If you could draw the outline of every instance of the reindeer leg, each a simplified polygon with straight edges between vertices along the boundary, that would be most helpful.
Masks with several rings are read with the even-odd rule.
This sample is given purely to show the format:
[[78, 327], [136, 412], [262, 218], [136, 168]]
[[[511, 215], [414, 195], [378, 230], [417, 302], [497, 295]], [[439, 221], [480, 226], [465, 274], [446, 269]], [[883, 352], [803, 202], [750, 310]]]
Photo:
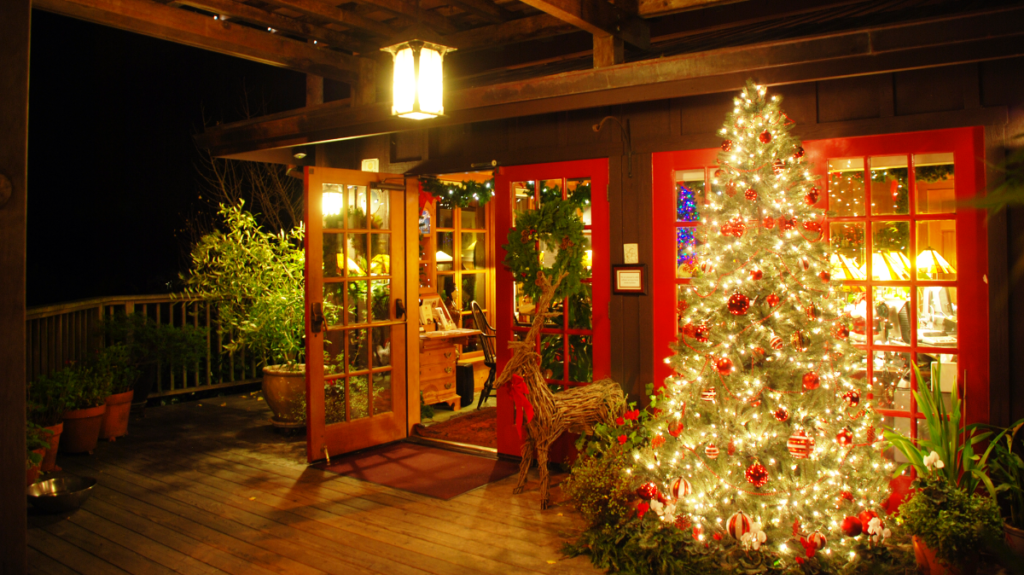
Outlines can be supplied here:
[[541, 509], [547, 509], [549, 505], [549, 496], [548, 492], [549, 484], [548, 453], [550, 442], [537, 446], [537, 458], [540, 476], [540, 485]]
[[519, 494], [523, 491], [527, 478], [528, 473], [532, 460], [532, 456], [534, 448], [534, 442], [531, 436], [522, 445], [521, 453], [522, 455], [519, 474], [517, 483], [513, 491], [514, 494]]

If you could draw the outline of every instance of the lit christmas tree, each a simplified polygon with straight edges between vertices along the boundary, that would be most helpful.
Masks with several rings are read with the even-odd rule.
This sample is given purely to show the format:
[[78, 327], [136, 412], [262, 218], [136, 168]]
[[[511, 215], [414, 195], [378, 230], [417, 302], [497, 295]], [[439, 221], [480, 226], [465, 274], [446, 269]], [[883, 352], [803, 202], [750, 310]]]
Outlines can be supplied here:
[[724, 140], [714, 176], [715, 190], [704, 209], [699, 277], [694, 279], [681, 304], [683, 329], [671, 363], [677, 375], [668, 379], [656, 402], [656, 416], [648, 423], [653, 439], [648, 447], [634, 451], [632, 473], [643, 482], [638, 495], [661, 520], [689, 529], [711, 544], [759, 552], [774, 566], [850, 560], [855, 537], [881, 539], [889, 535], [881, 515], [893, 466], [881, 454], [881, 418], [873, 410], [871, 389], [864, 375], [865, 353], [851, 344], [841, 287], [831, 281], [823, 210], [814, 207], [822, 194], [810, 173], [800, 142], [789, 133], [793, 123], [781, 110], [778, 96], [766, 97], [766, 88], [750, 84], [743, 90], [720, 133]]

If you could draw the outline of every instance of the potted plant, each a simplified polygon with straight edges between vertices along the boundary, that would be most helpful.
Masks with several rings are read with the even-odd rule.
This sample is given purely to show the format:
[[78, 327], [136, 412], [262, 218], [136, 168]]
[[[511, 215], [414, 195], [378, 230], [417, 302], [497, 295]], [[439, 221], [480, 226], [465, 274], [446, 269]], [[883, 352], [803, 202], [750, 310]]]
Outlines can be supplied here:
[[[215, 300], [220, 321], [232, 336], [226, 348], [231, 351], [246, 348], [260, 356], [263, 367], [263, 393], [274, 414], [274, 426], [281, 428], [300, 427], [304, 424], [300, 415], [305, 395], [304, 355], [305, 351], [304, 269], [303, 232], [301, 227], [275, 235], [262, 230], [253, 216], [243, 210], [244, 201], [236, 205], [220, 207], [219, 214], [223, 219], [225, 229], [203, 236], [193, 249], [191, 274], [185, 280], [185, 293], [190, 297]], [[325, 302], [324, 314], [328, 325], [337, 319], [332, 306]]]
[[111, 441], [127, 433], [129, 415], [134, 391], [133, 386], [138, 378], [139, 370], [132, 362], [129, 346], [125, 344], [115, 344], [106, 347], [99, 351], [92, 367], [96, 376], [102, 380], [108, 395], [105, 402], [106, 408], [101, 424], [99, 437]]
[[36, 424], [29, 420], [26, 426], [26, 445], [27, 449], [26, 462], [26, 486], [30, 485], [34, 483], [40, 472], [46, 450], [50, 444], [49, 436], [50, 432], [46, 429]]
[[106, 411], [106, 400], [109, 394], [107, 390], [106, 379], [98, 376], [93, 368], [73, 363], [61, 371], [69, 372], [58, 376], [67, 378], [72, 388], [70, 399], [71, 408], [64, 415], [64, 428], [59, 450], [63, 453], [73, 453], [92, 452], [97, 444], [103, 416]]
[[51, 433], [48, 437], [49, 443], [42, 462], [41, 472], [57, 471], [56, 457], [63, 428], [63, 417], [66, 411], [75, 405], [75, 392], [74, 373], [69, 369], [63, 369], [53, 374], [42, 376], [30, 384], [28, 391], [29, 412], [28, 417], [32, 423], [46, 429]]
[[[987, 474], [988, 460], [1003, 434], [987, 431], [979, 432], [978, 426], [964, 426], [962, 421], [961, 400], [955, 392], [951, 396], [951, 411], [946, 410], [939, 384], [931, 385], [924, 382], [915, 365], [914, 372], [918, 385], [914, 395], [927, 424], [928, 434], [914, 441], [890, 428], [885, 429], [885, 439], [903, 454], [909, 462], [897, 467], [896, 476], [911, 465], [918, 475], [913, 484], [916, 493], [898, 508], [902, 521], [912, 535], [919, 569], [932, 574], [974, 572], [981, 549], [996, 542], [1002, 527], [995, 498], [997, 490]], [[980, 455], [975, 452], [974, 445], [990, 439], [989, 445]], [[987, 495], [981, 491], [983, 485]]]
[[[1000, 506], [1004, 522], [1003, 527], [1007, 543], [1012, 551], [1019, 556], [1024, 556], [1024, 461], [1014, 450], [1015, 444], [1018, 449], [1022, 447], [1022, 443], [1016, 443], [1019, 432], [1024, 425], [1024, 420], [1019, 420], [1008, 428], [998, 439], [993, 441], [995, 445], [989, 463], [989, 471], [997, 492], [997, 500]], [[991, 426], [984, 426], [998, 432], [1002, 430]]]

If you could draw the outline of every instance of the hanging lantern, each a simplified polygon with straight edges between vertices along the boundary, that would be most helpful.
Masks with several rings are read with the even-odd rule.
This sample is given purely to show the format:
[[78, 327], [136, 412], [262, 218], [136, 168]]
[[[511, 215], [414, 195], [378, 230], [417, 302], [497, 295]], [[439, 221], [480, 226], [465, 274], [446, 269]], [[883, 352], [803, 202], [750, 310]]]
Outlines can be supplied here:
[[443, 114], [443, 59], [445, 54], [456, 49], [430, 40], [437, 36], [426, 30], [414, 28], [403, 32], [402, 37], [411, 39], [398, 41], [380, 50], [392, 53], [394, 62], [393, 83], [393, 101], [392, 114], [400, 117], [419, 120], [432, 118]]

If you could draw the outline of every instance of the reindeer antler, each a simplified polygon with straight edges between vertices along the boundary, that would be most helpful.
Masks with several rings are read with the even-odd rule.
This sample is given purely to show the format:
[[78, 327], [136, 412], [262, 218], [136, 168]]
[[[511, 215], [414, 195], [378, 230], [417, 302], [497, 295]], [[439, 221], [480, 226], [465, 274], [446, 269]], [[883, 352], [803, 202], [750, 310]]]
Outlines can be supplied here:
[[562, 272], [552, 284], [542, 270], [538, 270], [535, 283], [543, 291], [534, 309], [534, 318], [529, 331], [523, 341], [511, 342], [507, 345], [514, 352], [512, 357], [497, 379], [495, 388], [499, 388], [510, 380], [512, 374], [520, 372], [521, 367], [535, 356], [539, 362], [539, 357], [534, 350], [534, 343], [541, 330], [545, 321], [549, 317], [561, 315], [557, 312], [547, 312], [559, 284], [566, 276], [568, 272]]

